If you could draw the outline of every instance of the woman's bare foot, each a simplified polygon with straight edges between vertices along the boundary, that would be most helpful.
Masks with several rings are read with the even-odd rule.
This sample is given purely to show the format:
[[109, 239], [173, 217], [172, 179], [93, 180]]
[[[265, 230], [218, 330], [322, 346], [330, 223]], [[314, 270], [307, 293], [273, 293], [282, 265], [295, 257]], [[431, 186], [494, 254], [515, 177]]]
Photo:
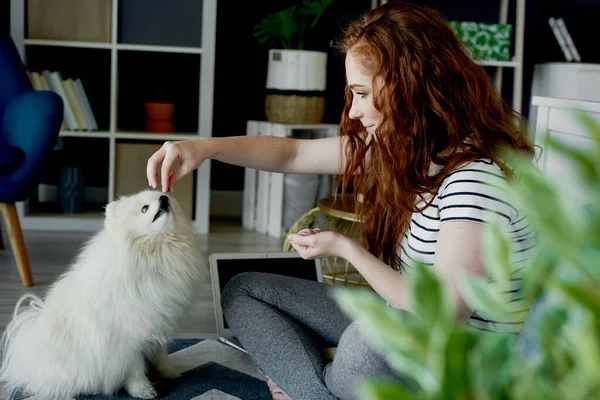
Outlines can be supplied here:
[[292, 400], [271, 378], [267, 377], [267, 383], [273, 397], [273, 400]]

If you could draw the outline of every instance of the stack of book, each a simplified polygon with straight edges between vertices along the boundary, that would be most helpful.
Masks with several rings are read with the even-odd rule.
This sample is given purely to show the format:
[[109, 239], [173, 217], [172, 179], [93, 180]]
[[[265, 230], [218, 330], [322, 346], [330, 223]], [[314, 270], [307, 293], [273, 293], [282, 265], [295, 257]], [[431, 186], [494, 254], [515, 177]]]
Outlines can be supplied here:
[[98, 131], [98, 126], [81, 80], [80, 78], [73, 79], [71, 78], [63, 79], [61, 72], [45, 70], [40, 72], [34, 71], [28, 71], [29, 76], [33, 86], [37, 90], [50, 90], [55, 92], [62, 98], [64, 106], [64, 117], [62, 130], [75, 131]]
[[581, 62], [581, 57], [567, 28], [563, 18], [558, 18], [550, 17], [548, 22], [559, 45], [565, 57], [566, 61], [570, 62], [574, 61], [577, 62]]

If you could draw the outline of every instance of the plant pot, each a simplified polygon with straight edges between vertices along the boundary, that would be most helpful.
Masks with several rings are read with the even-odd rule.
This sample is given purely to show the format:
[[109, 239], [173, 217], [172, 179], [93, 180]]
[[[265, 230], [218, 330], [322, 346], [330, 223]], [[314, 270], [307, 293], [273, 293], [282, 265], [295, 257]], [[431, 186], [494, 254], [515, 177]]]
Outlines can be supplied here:
[[173, 103], [163, 102], [146, 102], [145, 104], [147, 116], [146, 129], [149, 132], [154, 132], [167, 133], [174, 132], [174, 123], [171, 121], [174, 113], [175, 106]]
[[164, 120], [168, 121], [172, 119], [173, 114], [175, 105], [173, 103], [161, 102], [147, 102], [145, 103], [147, 115], [149, 120]]
[[167, 133], [174, 132], [174, 123], [170, 121], [152, 120], [146, 120], [146, 131], [156, 133]]
[[279, 123], [300, 124], [316, 124], [320, 123], [324, 113], [325, 103], [327, 53], [318, 51], [296, 50], [287, 50], [271, 49], [269, 53], [269, 59], [266, 84], [267, 94], [265, 104], [265, 113], [268, 121]]

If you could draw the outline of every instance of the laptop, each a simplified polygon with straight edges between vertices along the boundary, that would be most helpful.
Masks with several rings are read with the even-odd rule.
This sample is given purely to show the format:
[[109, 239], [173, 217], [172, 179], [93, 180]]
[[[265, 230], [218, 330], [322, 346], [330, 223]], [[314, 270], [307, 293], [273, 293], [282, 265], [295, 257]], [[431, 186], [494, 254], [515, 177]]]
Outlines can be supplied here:
[[224, 319], [221, 306], [221, 294], [228, 281], [237, 274], [244, 272], [267, 272], [322, 282], [322, 269], [320, 260], [305, 260], [296, 252], [255, 252], [250, 253], [214, 253], [209, 256], [209, 262], [217, 330], [217, 336], [230, 339], [235, 338]]

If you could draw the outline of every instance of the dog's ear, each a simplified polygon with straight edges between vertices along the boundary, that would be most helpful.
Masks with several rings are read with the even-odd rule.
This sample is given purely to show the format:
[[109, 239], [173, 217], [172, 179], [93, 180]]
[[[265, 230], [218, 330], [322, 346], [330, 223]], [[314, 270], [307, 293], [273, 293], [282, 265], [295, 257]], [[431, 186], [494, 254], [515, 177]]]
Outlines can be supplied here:
[[105, 208], [105, 227], [109, 228], [111, 223], [116, 219], [116, 205], [117, 201], [113, 201], [113, 202], [108, 203]]

